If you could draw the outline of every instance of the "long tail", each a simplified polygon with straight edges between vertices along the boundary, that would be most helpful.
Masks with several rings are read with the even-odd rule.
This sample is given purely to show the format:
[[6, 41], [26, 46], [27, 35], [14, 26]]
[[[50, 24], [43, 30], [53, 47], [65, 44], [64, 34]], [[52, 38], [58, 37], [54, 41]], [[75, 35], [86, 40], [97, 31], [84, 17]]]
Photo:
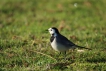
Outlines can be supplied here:
[[82, 48], [90, 50], [92, 49], [84, 47], [76, 45], [75, 46], [79, 48]]

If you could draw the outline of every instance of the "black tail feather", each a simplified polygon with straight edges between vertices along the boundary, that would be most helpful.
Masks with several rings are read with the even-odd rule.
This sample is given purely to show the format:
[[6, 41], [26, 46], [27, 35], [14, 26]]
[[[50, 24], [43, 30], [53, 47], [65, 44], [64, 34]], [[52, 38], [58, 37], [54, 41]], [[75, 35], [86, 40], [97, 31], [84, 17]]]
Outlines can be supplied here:
[[92, 49], [88, 48], [76, 45], [76, 47], [81, 48], [87, 49], [90, 50]]

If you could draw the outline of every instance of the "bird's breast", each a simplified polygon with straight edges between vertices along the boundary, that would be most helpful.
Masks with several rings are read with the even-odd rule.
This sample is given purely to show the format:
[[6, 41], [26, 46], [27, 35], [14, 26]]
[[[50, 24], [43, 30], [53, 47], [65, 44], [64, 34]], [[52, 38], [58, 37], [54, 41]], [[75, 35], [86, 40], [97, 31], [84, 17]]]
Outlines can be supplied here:
[[68, 48], [61, 44], [56, 41], [56, 38], [54, 38], [54, 39], [51, 43], [52, 48], [57, 51], [61, 51], [60, 52], [68, 50]]

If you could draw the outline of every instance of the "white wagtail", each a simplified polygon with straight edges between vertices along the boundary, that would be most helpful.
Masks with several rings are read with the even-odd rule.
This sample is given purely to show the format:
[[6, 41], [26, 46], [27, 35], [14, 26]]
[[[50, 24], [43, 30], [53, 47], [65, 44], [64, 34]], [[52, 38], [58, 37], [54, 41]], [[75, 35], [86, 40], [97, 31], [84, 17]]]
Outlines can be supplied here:
[[80, 48], [83, 48], [88, 49], [90, 48], [84, 48], [86, 47], [79, 46], [75, 44], [69, 40], [64, 36], [60, 34], [57, 28], [53, 27], [51, 28], [48, 29], [48, 30], [51, 35], [50, 41], [51, 43], [52, 48], [57, 51], [64, 52], [66, 53], [66, 51], [72, 48], [78, 48], [76, 47]]

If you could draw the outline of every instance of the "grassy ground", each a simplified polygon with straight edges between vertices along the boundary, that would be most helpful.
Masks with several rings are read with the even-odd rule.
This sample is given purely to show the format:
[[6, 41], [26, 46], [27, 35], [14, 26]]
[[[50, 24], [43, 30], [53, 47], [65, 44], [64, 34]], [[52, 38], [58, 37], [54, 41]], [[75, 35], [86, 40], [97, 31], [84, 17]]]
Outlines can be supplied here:
[[[0, 71], [51, 71], [59, 71], [63, 70], [66, 71], [106, 71], [106, 1], [104, 0], [53, 0], [38, 0], [40, 1], [34, 0], [1, 0], [0, 3]], [[58, 56], [59, 52], [54, 51], [51, 47], [49, 41], [50, 35], [47, 31], [46, 33], [45, 30], [53, 26], [57, 27], [62, 34], [75, 43], [82, 46], [85, 46], [92, 49], [93, 50], [85, 50], [82, 52], [78, 52], [79, 49], [72, 51], [71, 50], [67, 51], [66, 62], [63, 58], [63, 55]]]

